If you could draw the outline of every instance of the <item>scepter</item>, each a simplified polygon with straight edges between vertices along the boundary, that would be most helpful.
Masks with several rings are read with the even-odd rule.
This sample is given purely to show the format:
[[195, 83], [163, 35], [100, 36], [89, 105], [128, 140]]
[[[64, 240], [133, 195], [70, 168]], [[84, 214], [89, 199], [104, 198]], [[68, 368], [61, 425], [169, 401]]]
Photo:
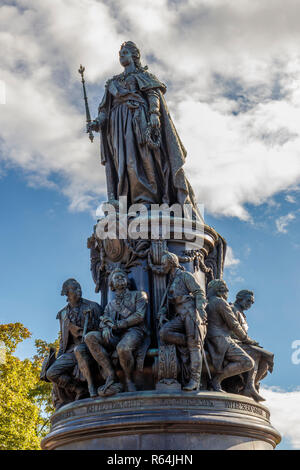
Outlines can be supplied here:
[[[81, 76], [81, 82], [82, 80], [84, 99], [85, 103], [86, 119], [87, 124], [91, 123], [91, 120], [89, 108], [87, 96], [86, 92], [84, 75], [85, 67], [83, 67], [80, 63], [80, 69], [79, 67], [78, 71]], [[93, 142], [94, 136], [91, 130], [87, 130], [89, 129], [87, 128], [86, 132], [89, 133], [89, 138], [91, 142]]]

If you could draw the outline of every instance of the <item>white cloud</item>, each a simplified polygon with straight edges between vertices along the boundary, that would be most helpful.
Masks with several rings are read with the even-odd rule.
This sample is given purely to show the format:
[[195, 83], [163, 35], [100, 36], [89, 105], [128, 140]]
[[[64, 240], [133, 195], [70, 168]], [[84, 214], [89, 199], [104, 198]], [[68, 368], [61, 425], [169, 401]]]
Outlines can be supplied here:
[[296, 203], [295, 197], [289, 194], [285, 197], [285, 199], [286, 201], [293, 204]]
[[[13, 4], [6, 2], [0, 9], [0, 40], [2, 55], [0, 78], [6, 85], [6, 106], [1, 106], [0, 123], [0, 148], [3, 165], [23, 167], [31, 184], [46, 184], [61, 190], [70, 200], [70, 209], [83, 210], [96, 206], [105, 194], [104, 168], [100, 166], [98, 138], [92, 146], [84, 132], [84, 112], [78, 70], [79, 63], [86, 65], [86, 77], [92, 114], [96, 112], [105, 80], [119, 71], [118, 48], [124, 40], [133, 39], [141, 48], [144, 62], [148, 62], [150, 69], [169, 85], [167, 97], [172, 115], [188, 153], [186, 171], [196, 191], [198, 200], [213, 214], [238, 217], [245, 220], [251, 220], [245, 205], [266, 203], [278, 192], [297, 186], [300, 180], [300, 169], [298, 124], [300, 120], [300, 58], [298, 48], [300, 33], [298, 22], [300, 5], [292, 0], [270, 2], [266, 0], [237, 2], [226, 0], [191, 0], [172, 2], [165, 0], [141, 1], [53, 0], [16, 0]], [[62, 177], [64, 182], [57, 184], [57, 177]]]
[[0, 105], [4, 105], [6, 102], [5, 84], [5, 82], [1, 80], [0, 81]]
[[236, 266], [240, 263], [240, 259], [236, 258], [231, 247], [229, 246], [228, 245], [226, 251], [225, 268]]
[[271, 415], [271, 422], [276, 429], [281, 433], [282, 437], [288, 439], [294, 449], [300, 449], [300, 422], [299, 418], [300, 414], [300, 390], [291, 391], [285, 391], [275, 387], [268, 388], [264, 387], [261, 391], [262, 396], [267, 400], [263, 403], [269, 408]]
[[283, 233], [287, 233], [287, 228], [286, 228], [291, 221], [295, 219], [296, 215], [292, 212], [280, 217], [275, 221], [276, 227], [278, 232]]

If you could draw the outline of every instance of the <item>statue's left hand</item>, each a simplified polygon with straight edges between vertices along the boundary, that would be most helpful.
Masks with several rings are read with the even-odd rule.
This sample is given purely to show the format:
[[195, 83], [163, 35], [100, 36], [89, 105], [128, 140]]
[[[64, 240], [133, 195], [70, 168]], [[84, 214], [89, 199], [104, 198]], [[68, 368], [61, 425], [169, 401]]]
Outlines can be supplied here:
[[160, 119], [158, 115], [156, 114], [151, 114], [150, 117], [150, 122], [152, 127], [155, 128], [159, 128], [160, 126]]

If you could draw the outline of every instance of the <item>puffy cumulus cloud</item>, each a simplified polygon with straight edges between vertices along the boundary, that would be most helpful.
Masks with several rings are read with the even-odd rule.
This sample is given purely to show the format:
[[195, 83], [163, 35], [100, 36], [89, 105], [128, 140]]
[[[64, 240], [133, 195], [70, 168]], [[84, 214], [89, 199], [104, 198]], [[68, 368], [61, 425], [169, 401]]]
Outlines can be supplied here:
[[269, 408], [271, 415], [271, 424], [281, 433], [282, 437], [287, 439], [291, 444], [294, 449], [300, 449], [300, 422], [299, 418], [300, 414], [300, 390], [286, 391], [276, 387], [270, 387], [268, 388], [264, 387], [261, 391], [262, 396], [266, 399], [265, 405]]
[[6, 84], [6, 105], [1, 105], [0, 124], [0, 148], [3, 165], [22, 167], [31, 184], [49, 185], [62, 191], [70, 200], [71, 210], [86, 210], [95, 206], [105, 196], [105, 173], [99, 162], [97, 138], [92, 146], [83, 132], [84, 117], [81, 90], [77, 70], [81, 61], [85, 65], [91, 107], [94, 114], [106, 79], [119, 71], [117, 56], [120, 44], [127, 39], [135, 40], [141, 48], [144, 62], [169, 86], [167, 98], [173, 118], [188, 152], [186, 171], [196, 191], [198, 200], [214, 215], [236, 216], [244, 220], [251, 220], [245, 204], [260, 204], [269, 200], [278, 192], [297, 186], [300, 180], [299, 135], [298, 126], [300, 115], [300, 64], [297, 46], [300, 34], [298, 24], [300, 5], [293, 0], [281, 1], [254, 0], [241, 2], [229, 0], [155, 0], [151, 2], [130, 0], [46, 0], [39, 2], [31, 0], [2, 1], [0, 20], [2, 61], [0, 77]]
[[[72, 1], [45, 1], [39, 5], [33, 1], [26, 1], [19, 0], [13, 5], [2, 5], [0, 18], [1, 30], [0, 39], [2, 54], [2, 65], [0, 76], [6, 85], [6, 103], [0, 115], [1, 129], [1, 158], [7, 166], [19, 166], [25, 170], [31, 184], [40, 184], [60, 188], [70, 199], [72, 209], [86, 210], [105, 186], [104, 174], [99, 165], [97, 154], [97, 145], [91, 146], [82, 131], [84, 122], [82, 114], [74, 104], [73, 100], [74, 96], [79, 100], [79, 90], [74, 89], [74, 83], [79, 77], [77, 70], [82, 57], [90, 64], [89, 73], [94, 76], [93, 62], [101, 63], [104, 76], [113, 63], [112, 54], [108, 55], [106, 47], [98, 47], [98, 41], [105, 44], [111, 30], [114, 39], [119, 43], [117, 34], [105, 6], [94, 1], [84, 0], [80, 3]], [[103, 23], [100, 32], [96, 18], [100, 18]], [[58, 185], [55, 181], [62, 176], [64, 181]], [[118, 46], [111, 39], [112, 50]]]
[[[300, 170], [299, 139], [294, 136], [293, 130], [297, 124], [293, 122], [285, 133], [285, 143], [281, 142], [284, 134], [283, 130], [289, 125], [284, 120], [282, 109], [286, 107], [281, 102], [273, 101], [266, 103], [261, 103], [246, 113], [242, 113], [237, 116], [231, 113], [224, 114], [208, 103], [196, 102], [189, 100], [182, 101], [178, 105], [180, 130], [184, 141], [190, 150], [190, 157], [187, 163], [187, 171], [197, 190], [197, 197], [205, 206], [207, 210], [217, 215], [236, 216], [245, 220], [249, 219], [249, 215], [245, 207], [245, 203], [260, 204], [266, 201], [276, 193], [288, 187], [300, 178]], [[292, 105], [286, 105], [294, 115], [299, 112]]]

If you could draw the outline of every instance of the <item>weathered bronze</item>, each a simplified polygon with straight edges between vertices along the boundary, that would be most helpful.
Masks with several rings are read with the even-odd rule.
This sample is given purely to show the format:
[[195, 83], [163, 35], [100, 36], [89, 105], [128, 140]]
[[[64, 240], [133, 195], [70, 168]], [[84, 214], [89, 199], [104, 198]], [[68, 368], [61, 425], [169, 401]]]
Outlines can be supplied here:
[[164, 96], [166, 92], [166, 85], [141, 65], [140, 51], [132, 41], [122, 43], [119, 55], [120, 63], [124, 69], [123, 73], [113, 77], [106, 82], [104, 96], [99, 106], [97, 118], [88, 125], [88, 130], [100, 132], [101, 136], [101, 162], [106, 168], [108, 200], [118, 200], [120, 196], [128, 196], [128, 205], [139, 203], [149, 204], [153, 203], [182, 204], [192, 204], [197, 214], [195, 197], [191, 186], [185, 176], [183, 168], [186, 156], [186, 151], [181, 142], [169, 113]]
[[[189, 363], [188, 371], [189, 381], [183, 385], [183, 390], [189, 391], [198, 390], [200, 385], [204, 340], [206, 332], [206, 314], [205, 310], [206, 302], [204, 291], [191, 273], [187, 272], [180, 266], [178, 258], [174, 253], [166, 252], [162, 258], [162, 265], [165, 273], [169, 274], [169, 280], [167, 288], [167, 295], [168, 307], [162, 307], [158, 314], [160, 339], [163, 343], [174, 344], [179, 348], [183, 370], [187, 368], [187, 360]], [[172, 319], [168, 320], [167, 314], [168, 308], [173, 311]]]
[[[234, 335], [234, 338], [243, 349], [254, 361], [254, 367], [244, 374], [245, 385], [241, 391], [244, 395], [254, 398], [257, 401], [264, 401], [264, 398], [258, 393], [259, 391], [260, 381], [267, 375], [268, 371], [272, 374], [274, 359], [274, 354], [262, 348], [258, 343], [248, 344], [241, 341]], [[247, 310], [254, 304], [254, 292], [247, 290], [242, 290], [237, 293], [235, 303], [231, 306], [237, 320], [244, 331], [247, 335], [248, 327], [245, 312]]]
[[121, 269], [117, 268], [110, 274], [109, 284], [110, 288], [115, 292], [115, 298], [107, 304], [99, 325], [100, 331], [95, 331], [88, 333], [85, 337], [85, 341], [92, 355], [101, 368], [102, 374], [106, 381], [104, 386], [98, 389], [99, 396], [107, 396], [116, 393], [121, 387], [117, 384], [115, 371], [112, 362], [112, 355], [116, 352], [122, 369], [125, 375], [126, 389], [131, 392], [136, 390], [132, 377], [135, 361], [134, 353], [140, 354], [138, 361], [143, 364], [143, 360], [146, 352], [145, 347], [150, 346], [147, 343], [147, 329], [145, 321], [145, 317], [147, 306], [147, 293], [139, 291], [130, 291], [128, 288], [128, 279], [126, 273]]
[[[78, 70], [82, 78], [88, 134], [92, 142], [94, 132], [99, 132], [101, 144], [101, 163], [105, 165], [108, 200], [115, 210], [116, 220], [121, 221], [121, 196], [127, 196], [127, 206], [141, 202], [145, 207], [145, 216], [152, 226], [137, 239], [129, 229], [130, 223], [138, 218], [132, 209], [122, 226], [127, 229], [125, 236], [102, 238], [99, 226], [108, 219], [107, 213], [99, 219], [88, 242], [95, 292], [101, 294], [101, 305], [82, 298], [80, 285], [72, 278], [63, 284], [62, 295], [67, 295], [68, 303], [59, 313], [61, 340], [58, 355], [51, 351], [42, 368], [41, 379], [53, 382], [54, 401], [57, 408], [69, 403], [57, 416], [73, 423], [65, 442], [69, 440], [73, 431], [84, 439], [90, 432], [109, 446], [113, 445], [106, 433], [128, 436], [119, 447], [130, 445], [129, 435], [136, 433], [134, 441], [143, 447], [141, 435], [151, 435], [152, 442], [159, 446], [158, 432], [166, 435], [172, 428], [176, 434], [176, 446], [181, 446], [180, 427], [184, 427], [184, 449], [198, 445], [213, 416], [220, 430], [220, 447], [224, 446], [223, 430], [229, 434], [227, 416], [231, 416], [230, 428], [247, 440], [262, 429], [261, 419], [266, 420], [264, 407], [254, 402], [263, 400], [259, 393], [260, 382], [273, 368], [273, 354], [265, 350], [249, 337], [245, 312], [254, 302], [253, 292], [244, 290], [238, 293], [234, 304], [227, 303], [228, 287], [222, 279], [227, 243], [213, 228], [206, 225], [197, 210], [194, 193], [183, 171], [186, 153], [170, 116], [165, 100], [166, 86], [142, 65], [138, 47], [130, 40], [121, 45], [119, 59], [124, 71], [108, 80], [96, 119], [91, 121], [82, 66]], [[171, 214], [170, 234], [164, 238], [159, 211], [152, 211], [151, 204], [189, 204], [191, 216]], [[256, 429], [251, 415], [241, 427], [236, 422], [236, 411], [259, 414]], [[191, 231], [201, 220], [203, 231], [198, 230], [192, 245], [182, 222], [189, 221]], [[197, 443], [192, 444], [192, 436], [197, 424], [199, 433]], [[226, 410], [226, 419], [218, 417], [217, 409]], [[95, 398], [79, 404], [69, 404], [82, 398]], [[121, 419], [126, 427], [121, 431], [115, 423]], [[205, 390], [214, 390], [213, 400]], [[180, 410], [179, 417], [174, 410], [176, 402]], [[76, 416], [77, 410], [84, 410], [83, 415]], [[237, 395], [225, 396], [224, 391]], [[157, 409], [152, 408], [157, 397]], [[209, 430], [214, 434], [214, 424]], [[206, 396], [202, 404], [201, 394]]]
[[46, 378], [54, 384], [54, 400], [57, 408], [71, 401], [89, 396], [83, 381], [87, 380], [89, 395], [96, 396], [96, 388], [95, 383], [96, 375], [92, 368], [92, 364], [93, 360], [83, 340], [84, 331], [86, 332], [94, 330], [98, 325], [100, 320], [101, 308], [97, 303], [82, 298], [82, 293], [80, 284], [74, 279], [68, 279], [63, 285], [61, 295], [66, 295], [68, 300], [68, 305], [58, 312], [57, 317], [60, 322], [60, 344], [58, 353], [56, 359], [46, 371]]
[[254, 361], [237, 342], [235, 338], [237, 338], [245, 344], [256, 345], [257, 343], [250, 338], [238, 322], [232, 309], [227, 301], [228, 293], [228, 289], [225, 281], [216, 279], [211, 281], [208, 285], [208, 294], [207, 317], [208, 321], [207, 336], [207, 346], [215, 371], [212, 381], [212, 386], [215, 391], [223, 392], [221, 385], [222, 381], [227, 378], [248, 371], [254, 367]]

